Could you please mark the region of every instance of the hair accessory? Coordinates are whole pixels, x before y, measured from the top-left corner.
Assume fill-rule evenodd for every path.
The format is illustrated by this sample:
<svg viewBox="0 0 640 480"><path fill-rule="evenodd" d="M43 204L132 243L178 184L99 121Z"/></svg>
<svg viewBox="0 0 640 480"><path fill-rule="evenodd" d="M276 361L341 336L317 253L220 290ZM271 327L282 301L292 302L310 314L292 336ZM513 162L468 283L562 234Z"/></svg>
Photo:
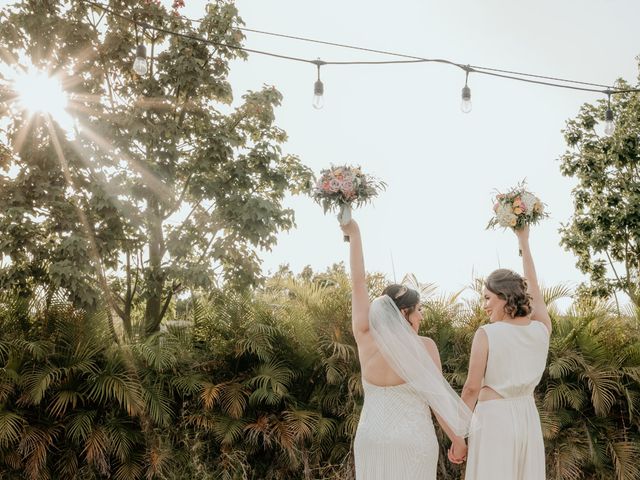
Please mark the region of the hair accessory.
<svg viewBox="0 0 640 480"><path fill-rule="evenodd" d="M398 292L394 295L394 299L396 300L403 296L403 295L407 293L408 290L406 286L402 285Z"/></svg>

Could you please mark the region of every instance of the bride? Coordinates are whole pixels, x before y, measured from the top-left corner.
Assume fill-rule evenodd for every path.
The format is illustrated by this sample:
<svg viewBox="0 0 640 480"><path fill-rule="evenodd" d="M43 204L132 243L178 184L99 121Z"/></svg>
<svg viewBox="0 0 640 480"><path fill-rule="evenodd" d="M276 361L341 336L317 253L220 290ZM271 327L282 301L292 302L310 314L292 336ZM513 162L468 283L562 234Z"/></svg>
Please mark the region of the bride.
<svg viewBox="0 0 640 480"><path fill-rule="evenodd" d="M545 452L540 419L533 393L543 374L545 368L552 326L551 320L539 286L529 243L529 226L516 231L522 256L524 277L515 272L503 269L493 271L486 280L483 294L486 311L490 318L490 324L482 326L476 333L472 343L468 375L461 395L470 408L474 408L474 422L481 422L483 428L469 436L469 453L465 480L545 480Z"/></svg>
<svg viewBox="0 0 640 480"><path fill-rule="evenodd" d="M370 303L365 281L365 273L361 237L357 223L352 220L341 228L350 239L350 264L352 287L352 327L357 344L364 391L364 403L354 442L356 480L435 480L439 450L431 414L432 408L441 426L453 443L448 457L456 463L461 463L467 454L464 439L468 432L472 413L451 388L442 375L438 350L434 340L417 335L422 318L419 293L402 285L389 285L380 296Z"/></svg>

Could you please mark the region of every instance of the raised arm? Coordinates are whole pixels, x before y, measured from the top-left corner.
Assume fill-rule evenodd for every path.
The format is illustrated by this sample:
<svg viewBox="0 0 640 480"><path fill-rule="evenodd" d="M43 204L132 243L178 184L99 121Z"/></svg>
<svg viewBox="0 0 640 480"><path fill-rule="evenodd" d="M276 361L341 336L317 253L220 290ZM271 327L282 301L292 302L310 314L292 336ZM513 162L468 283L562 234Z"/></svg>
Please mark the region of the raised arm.
<svg viewBox="0 0 640 480"><path fill-rule="evenodd" d="M532 298L532 320L536 320L542 322L547 328L550 333L552 329L552 325L550 317L539 286L534 264L529 244L529 227L527 226L522 229L515 231L518 240L523 262L523 273L528 285L528 292Z"/></svg>
<svg viewBox="0 0 640 480"><path fill-rule="evenodd" d="M369 298L366 286L365 271L361 236L358 224L353 219L346 225L342 226L343 232L350 237L350 266L352 290L352 328L357 342L360 336L369 332Z"/></svg>

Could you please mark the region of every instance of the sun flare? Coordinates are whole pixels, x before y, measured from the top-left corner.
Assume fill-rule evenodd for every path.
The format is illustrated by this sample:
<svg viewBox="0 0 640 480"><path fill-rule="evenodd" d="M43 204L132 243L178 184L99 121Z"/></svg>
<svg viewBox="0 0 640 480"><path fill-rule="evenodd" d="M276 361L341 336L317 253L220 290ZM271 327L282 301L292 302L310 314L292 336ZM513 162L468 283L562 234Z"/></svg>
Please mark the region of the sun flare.
<svg viewBox="0 0 640 480"><path fill-rule="evenodd" d="M71 134L74 130L75 124L72 118L67 111L69 100L58 78L49 76L46 72L40 71L34 69L30 69L16 75L13 81L14 88L17 94L17 99L20 107L32 114L39 113L44 113L49 115L66 133Z"/></svg>

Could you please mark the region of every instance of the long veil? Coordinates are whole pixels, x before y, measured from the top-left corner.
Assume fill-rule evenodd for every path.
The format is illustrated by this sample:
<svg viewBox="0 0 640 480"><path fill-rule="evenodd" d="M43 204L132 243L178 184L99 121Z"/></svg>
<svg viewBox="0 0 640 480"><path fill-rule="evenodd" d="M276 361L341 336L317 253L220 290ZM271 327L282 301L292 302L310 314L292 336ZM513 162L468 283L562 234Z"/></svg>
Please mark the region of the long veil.
<svg viewBox="0 0 640 480"><path fill-rule="evenodd" d="M392 299L387 294L377 298L371 303L369 315L370 330L382 354L392 368L448 425L456 435L465 437L469 434L472 412L451 387L445 379L428 353L422 341L403 316Z"/></svg>

